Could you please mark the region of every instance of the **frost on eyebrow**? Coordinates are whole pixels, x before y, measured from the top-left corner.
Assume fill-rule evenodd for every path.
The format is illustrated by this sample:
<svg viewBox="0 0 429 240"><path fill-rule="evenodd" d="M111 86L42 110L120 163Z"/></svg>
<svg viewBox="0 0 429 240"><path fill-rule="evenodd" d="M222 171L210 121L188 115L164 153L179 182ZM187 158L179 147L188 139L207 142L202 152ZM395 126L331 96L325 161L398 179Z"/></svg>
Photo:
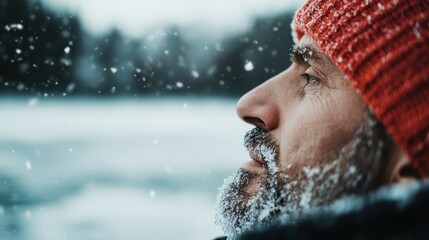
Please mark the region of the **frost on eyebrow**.
<svg viewBox="0 0 429 240"><path fill-rule="evenodd" d="M321 60L323 60L322 53L319 52L315 50L310 46L300 46L294 45L292 49L291 56L291 61L296 63L298 64L305 65L309 63L309 61L315 62L321 64Z"/></svg>

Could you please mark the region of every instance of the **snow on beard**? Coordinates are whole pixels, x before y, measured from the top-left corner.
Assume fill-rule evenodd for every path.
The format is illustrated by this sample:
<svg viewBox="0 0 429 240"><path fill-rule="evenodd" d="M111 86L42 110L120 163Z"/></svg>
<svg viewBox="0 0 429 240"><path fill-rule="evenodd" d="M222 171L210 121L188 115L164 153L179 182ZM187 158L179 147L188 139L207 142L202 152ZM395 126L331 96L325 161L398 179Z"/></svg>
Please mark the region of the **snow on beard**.
<svg viewBox="0 0 429 240"><path fill-rule="evenodd" d="M378 176L380 162L386 145L385 140L386 133L374 116L368 111L363 121L350 142L343 147L332 159L321 159L316 166L307 166L301 167L290 165L285 169L279 170L276 163L277 159L278 148L275 142L265 130L256 128L246 134L245 141L245 148L251 148L266 160L266 175L261 175L241 169L233 175L225 179L223 184L218 193L215 223L221 227L229 239L234 239L244 232L257 229L275 223L288 222L293 221L304 214L309 214L319 207L328 205L342 196L366 193L375 187L376 183L374 179ZM252 182L260 185L259 189L254 192L245 191Z"/></svg>

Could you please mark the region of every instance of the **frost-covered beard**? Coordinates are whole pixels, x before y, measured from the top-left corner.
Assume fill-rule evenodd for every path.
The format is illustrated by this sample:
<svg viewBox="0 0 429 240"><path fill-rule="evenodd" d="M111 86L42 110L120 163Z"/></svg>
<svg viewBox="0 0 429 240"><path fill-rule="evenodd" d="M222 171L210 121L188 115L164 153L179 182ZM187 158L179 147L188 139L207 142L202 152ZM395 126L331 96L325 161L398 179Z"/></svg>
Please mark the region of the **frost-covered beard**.
<svg viewBox="0 0 429 240"><path fill-rule="evenodd" d="M351 141L340 150L332 160L327 159L316 162L322 163L315 166L309 166L299 167L290 165L285 169L280 171L277 166L277 159L278 147L266 131L256 128L245 135L245 146L252 149L266 160L267 174L263 176L241 169L232 176L225 179L218 195L215 223L223 228L229 239L234 239L245 231L258 229L272 223L293 221L304 214L310 213L319 207L328 205L342 196L356 194L363 194L373 189L377 184L375 180L379 175L379 169L380 161L385 150L387 136L384 129L369 111ZM255 193L246 191L250 184L255 182L261 185Z"/></svg>

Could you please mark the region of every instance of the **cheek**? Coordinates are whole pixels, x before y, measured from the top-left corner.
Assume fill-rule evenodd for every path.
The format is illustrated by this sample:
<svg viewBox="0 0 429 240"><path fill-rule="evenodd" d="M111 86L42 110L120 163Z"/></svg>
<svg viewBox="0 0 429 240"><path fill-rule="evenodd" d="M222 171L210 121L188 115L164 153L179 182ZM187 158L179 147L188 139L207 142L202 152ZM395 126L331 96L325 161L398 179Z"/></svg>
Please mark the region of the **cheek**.
<svg viewBox="0 0 429 240"><path fill-rule="evenodd" d="M279 156L281 169L291 164L304 165L314 165L326 161L330 161L334 159L338 152L344 145L350 141L363 118L365 106L359 96L353 95L358 93L337 90L337 92L304 98L294 112L289 112L280 128L279 135L280 154Z"/></svg>

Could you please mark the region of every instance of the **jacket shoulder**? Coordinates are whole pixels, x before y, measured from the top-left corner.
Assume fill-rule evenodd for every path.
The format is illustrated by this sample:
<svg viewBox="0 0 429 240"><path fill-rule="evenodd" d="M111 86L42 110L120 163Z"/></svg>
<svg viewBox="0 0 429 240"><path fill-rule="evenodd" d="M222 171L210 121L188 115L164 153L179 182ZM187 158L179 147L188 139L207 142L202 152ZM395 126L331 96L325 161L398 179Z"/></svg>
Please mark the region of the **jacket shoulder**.
<svg viewBox="0 0 429 240"><path fill-rule="evenodd" d="M318 214L304 218L292 224L277 225L261 230L245 234L239 239L244 240L264 239L268 240L273 239L379 239L429 239L429 184L424 184L415 191L404 192L384 193L387 197L368 196L361 201L360 207L352 210L342 212L335 208L335 204L332 206L331 211L323 211Z"/></svg>

